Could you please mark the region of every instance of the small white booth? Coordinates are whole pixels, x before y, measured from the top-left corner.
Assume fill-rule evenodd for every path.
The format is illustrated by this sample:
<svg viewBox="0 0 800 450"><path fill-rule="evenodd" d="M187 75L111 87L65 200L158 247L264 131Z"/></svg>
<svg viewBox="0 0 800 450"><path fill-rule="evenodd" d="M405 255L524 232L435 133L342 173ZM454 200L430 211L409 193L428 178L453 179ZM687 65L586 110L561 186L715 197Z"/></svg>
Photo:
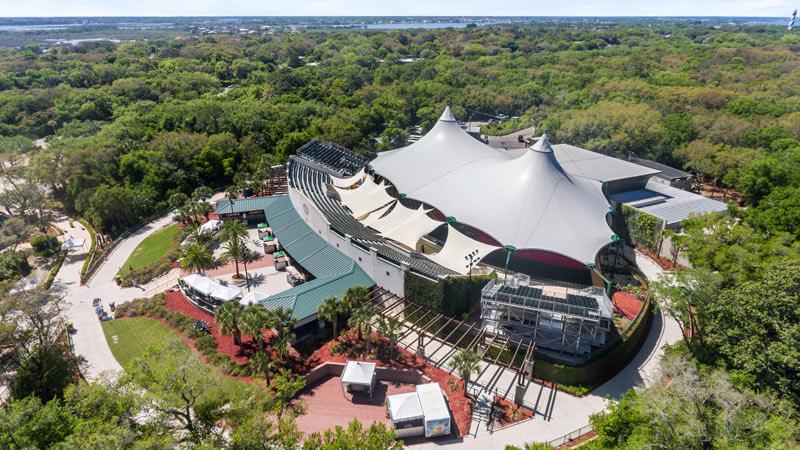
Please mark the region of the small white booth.
<svg viewBox="0 0 800 450"><path fill-rule="evenodd" d="M417 392L411 392L409 393L393 395L387 397L387 407L389 411L390 419L395 431L395 435L399 438L404 438L424 435L424 415Z"/></svg>
<svg viewBox="0 0 800 450"><path fill-rule="evenodd" d="M438 383L429 383L416 386L416 392L395 395L387 397L387 406L395 432L398 437L407 437L424 435L426 437L449 435L451 426L450 413L445 397Z"/></svg>
<svg viewBox="0 0 800 450"><path fill-rule="evenodd" d="M348 387L352 390L368 390L371 399L376 379L375 374L376 363L357 361L347 361L341 375L341 382L343 386Z"/></svg>

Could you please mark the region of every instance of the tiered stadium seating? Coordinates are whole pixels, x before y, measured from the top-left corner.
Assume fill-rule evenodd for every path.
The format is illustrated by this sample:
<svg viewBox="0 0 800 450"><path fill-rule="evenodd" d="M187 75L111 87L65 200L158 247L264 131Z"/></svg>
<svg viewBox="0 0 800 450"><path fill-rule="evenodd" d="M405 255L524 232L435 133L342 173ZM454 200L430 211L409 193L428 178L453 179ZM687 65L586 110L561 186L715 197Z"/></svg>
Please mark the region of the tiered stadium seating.
<svg viewBox="0 0 800 450"><path fill-rule="evenodd" d="M396 263L406 263L413 270L433 278L444 275L452 275L454 272L423 257L412 257L409 252L402 250L359 222L336 200L328 195L327 185L331 183L330 176L315 165L332 168L318 161L312 160L308 157L309 153L305 153L302 158L293 157L290 162L288 171L291 186L299 190L316 204L331 225L333 229L343 235L350 235L353 242L365 248L375 248L380 256ZM318 150L325 157L331 154ZM351 172L355 173L360 167Z"/></svg>
<svg viewBox="0 0 800 450"><path fill-rule="evenodd" d="M296 151L297 156L313 161L346 176L352 176L366 164L367 160L364 156L355 153L338 145L318 139L314 139L304 145Z"/></svg>

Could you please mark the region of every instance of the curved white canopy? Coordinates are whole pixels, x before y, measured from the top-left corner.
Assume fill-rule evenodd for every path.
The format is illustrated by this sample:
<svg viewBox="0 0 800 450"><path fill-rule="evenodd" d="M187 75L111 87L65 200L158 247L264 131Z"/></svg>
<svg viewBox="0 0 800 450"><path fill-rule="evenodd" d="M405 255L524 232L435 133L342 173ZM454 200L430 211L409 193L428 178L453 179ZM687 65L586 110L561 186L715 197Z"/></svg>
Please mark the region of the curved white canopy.
<svg viewBox="0 0 800 450"><path fill-rule="evenodd" d="M434 206L447 215L487 233L502 244L520 248L541 249L564 255L586 264L594 262L597 252L611 241L612 231L606 221L609 205L598 182L568 175L557 161L545 135L530 149L514 152L492 148L471 137L460 128L448 107L433 129L420 140L404 148L381 153L370 163L376 172L392 182L399 192Z"/></svg>
<svg viewBox="0 0 800 450"><path fill-rule="evenodd" d="M467 264L468 262L467 255L475 251L474 263L476 263L488 254L501 247L489 245L470 238L457 230L448 223L448 235L444 246L438 253L434 254L426 255L429 259L462 275L466 275L469 271Z"/></svg>
<svg viewBox="0 0 800 450"><path fill-rule="evenodd" d="M387 186L384 181L379 185L370 177L362 185L352 190L342 189L335 187L334 188L339 194L342 200L342 203L350 209L355 217L358 218L372 211L381 207L395 200L386 191Z"/></svg>
<svg viewBox="0 0 800 450"><path fill-rule="evenodd" d="M372 226L376 221L382 220L382 216L397 202L394 202L376 210L368 215L368 216L361 220L361 223L366 226Z"/></svg>
<svg viewBox="0 0 800 450"><path fill-rule="evenodd" d="M387 215L379 220L375 221L371 226L376 229L384 236L404 244L410 248L415 249L418 239L436 229L442 222L435 221L428 216L422 205L417 210L408 208L398 202L392 211Z"/></svg>
<svg viewBox="0 0 800 450"><path fill-rule="evenodd" d="M342 178L331 176L332 184L337 187L344 188L348 188L355 184L359 182L364 179L365 173L365 169L363 168L354 175L350 177L346 177Z"/></svg>

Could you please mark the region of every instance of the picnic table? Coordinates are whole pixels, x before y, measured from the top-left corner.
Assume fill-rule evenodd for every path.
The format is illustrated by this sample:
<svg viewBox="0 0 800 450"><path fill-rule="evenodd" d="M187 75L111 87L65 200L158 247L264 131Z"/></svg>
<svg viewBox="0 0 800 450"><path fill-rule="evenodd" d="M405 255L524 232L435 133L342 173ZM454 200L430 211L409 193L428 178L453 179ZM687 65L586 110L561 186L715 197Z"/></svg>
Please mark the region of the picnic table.
<svg viewBox="0 0 800 450"><path fill-rule="evenodd" d="M266 228L269 226L265 223L259 223L258 225L257 223L257 228L262 229L262 228Z"/></svg>
<svg viewBox="0 0 800 450"><path fill-rule="evenodd" d="M265 242L272 242L274 240L274 236L265 236L261 239Z"/></svg>
<svg viewBox="0 0 800 450"><path fill-rule="evenodd" d="M272 254L273 258L277 259L285 256L285 253L281 251L279 251Z"/></svg>

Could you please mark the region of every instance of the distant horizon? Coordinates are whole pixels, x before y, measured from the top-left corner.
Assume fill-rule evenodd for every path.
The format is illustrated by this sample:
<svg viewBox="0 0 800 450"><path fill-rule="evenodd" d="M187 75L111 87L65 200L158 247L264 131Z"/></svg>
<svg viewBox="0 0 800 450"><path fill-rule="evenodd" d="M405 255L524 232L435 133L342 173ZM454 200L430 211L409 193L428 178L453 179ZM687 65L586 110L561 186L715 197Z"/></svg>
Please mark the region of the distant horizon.
<svg viewBox="0 0 800 450"><path fill-rule="evenodd" d="M326 14L316 15L283 14L267 15L246 15L236 14L232 15L218 14L180 15L66 15L44 16L5 16L0 13L0 19L65 19L88 18L274 18L360 18L448 18L452 19L469 18L670 18L681 19L704 18L718 19L731 18L784 18L788 19L791 14L774 16L766 15L662 15L560 15L490 15L482 14L460 15L423 15L413 14L395 15L391 14L381 15L377 14L363 15L330 15Z"/></svg>
<svg viewBox="0 0 800 450"><path fill-rule="evenodd" d="M30 0L22 2L6 2L0 14L4 18L140 17L394 17L480 17L641 17L645 18L670 17L787 17L799 6L795 0L710 0L699 2L692 0L674 0L668 3L652 2L641 2L634 0L610 0L600 3L593 0L573 0L557 3L532 0L505 0L501 2L478 0L299 0L292 2L281 2L269 0L227 0L223 2L216 0L118 0L112 3L105 0Z"/></svg>

